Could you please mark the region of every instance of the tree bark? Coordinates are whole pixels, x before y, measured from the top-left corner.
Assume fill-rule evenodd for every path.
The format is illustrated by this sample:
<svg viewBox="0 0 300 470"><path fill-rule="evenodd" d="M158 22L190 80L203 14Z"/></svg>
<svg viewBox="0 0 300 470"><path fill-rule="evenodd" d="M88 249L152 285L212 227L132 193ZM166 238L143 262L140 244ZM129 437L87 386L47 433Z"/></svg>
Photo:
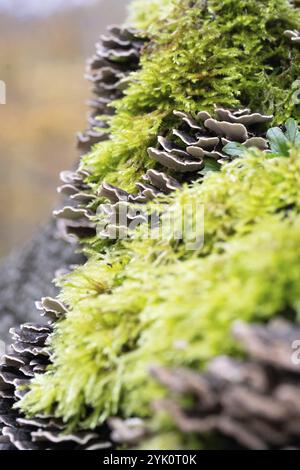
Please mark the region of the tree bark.
<svg viewBox="0 0 300 470"><path fill-rule="evenodd" d="M46 296L54 296L59 292L52 282L58 269L67 269L71 265L76 264L80 264L84 261L83 256L75 253L75 247L58 238L55 220L50 220L32 239L24 248L15 251L1 262L0 270L0 340L7 341L9 328L18 324L30 321L40 321L39 314L35 308L35 301Z"/></svg>

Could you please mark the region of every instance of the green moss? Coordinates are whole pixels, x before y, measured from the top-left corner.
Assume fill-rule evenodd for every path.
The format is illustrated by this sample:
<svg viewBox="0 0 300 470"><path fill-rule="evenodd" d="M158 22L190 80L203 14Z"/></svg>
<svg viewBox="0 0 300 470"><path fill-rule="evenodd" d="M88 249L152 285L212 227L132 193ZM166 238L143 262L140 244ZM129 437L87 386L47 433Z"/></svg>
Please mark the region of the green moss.
<svg viewBox="0 0 300 470"><path fill-rule="evenodd" d="M117 113L111 122L111 141L96 145L92 153L85 158L85 165L92 169L91 181L98 185L103 179L127 189L131 189L145 167L154 165L148 158L146 148L154 143L156 134L166 132L174 123L173 110L178 109L191 112L199 110L211 110L215 104L231 107L245 106L268 113L274 113L276 123L281 123L288 117L300 118L300 108L292 103L292 83L300 77L300 52L283 34L284 30L298 28L300 21L300 11L293 8L287 0L208 0L208 10L203 8L204 1L177 0L162 2L155 1L144 4L144 15L137 14L137 25L144 25L144 20L149 8L154 13L156 20L150 15L149 33L152 41L143 54L140 70L132 74L131 83L124 98L114 103ZM157 20L158 15L163 17L162 21Z"/></svg>
<svg viewBox="0 0 300 470"><path fill-rule="evenodd" d="M148 114L141 118L120 113L112 120L111 127L112 136L110 140L98 145L94 149L84 160L89 168L92 169L91 181L97 188L104 177L106 181L131 191L135 191L135 184L140 178L147 167L153 166L153 162L149 161L147 151L148 143L155 144L161 120L161 114L157 111Z"/></svg>
<svg viewBox="0 0 300 470"><path fill-rule="evenodd" d="M162 393L160 388L148 378L148 368L154 362L170 365L186 365L198 370L211 358L220 354L240 354L228 331L236 319L261 322L284 311L288 307L300 315L300 274L299 267L300 245L300 198L299 194L300 168L299 150L294 150L289 157L268 159L267 155L257 152L224 167L222 172L208 175L202 184L196 184L174 194L169 200L169 212L177 214L197 201L205 206L205 243L202 249L188 251L184 242L175 242L171 235L161 240L144 239L146 226L142 226L134 239L119 242L100 257L91 259L86 266L79 269L62 281L64 287L62 297L70 306L67 318L58 324L52 343L54 364L46 375L37 377L21 405L28 414L44 412L61 416L73 426L93 427L110 415L120 413L126 416L136 414L143 416L148 415L150 402ZM154 203L159 211L161 202Z"/></svg>
<svg viewBox="0 0 300 470"><path fill-rule="evenodd" d="M148 367L155 362L165 365L185 365L200 371L212 357L221 354L242 354L228 332L236 319L263 322L278 314L294 311L296 321L300 319L300 273L299 269L300 241L300 198L299 194L300 168L299 148L287 149L289 157L272 158L257 151L245 155L218 173L208 174L203 183L197 182L168 197L149 204L149 210L156 210L164 220L170 215L176 227L179 223L178 214L187 213L190 207L201 204L205 207L204 246L191 251L187 247L191 230L179 241L167 229L164 237L157 240L145 237L146 224L136 231L134 239L108 244L96 237L89 246L90 261L61 280L61 299L70 307L66 319L58 323L50 345L54 362L45 375L37 377L20 405L26 414L49 413L63 418L70 427L93 428L113 414L147 416L153 399L164 392L148 375ZM300 109L292 101L292 84L300 75L300 51L283 36L284 30L298 28L300 13L285 0L209 0L207 9L202 8L205 2L183 0L163 1L151 0L146 9L136 8L135 23L147 29L152 41L143 54L140 70L132 74L131 83L124 97L114 104L117 113L110 121L111 140L95 146L92 152L84 158L84 165L91 170L90 181L96 191L103 179L131 191L145 169L155 165L147 156L147 147L154 144L158 133L167 133L175 122L173 109L189 111L211 110L215 104L231 107L245 106L275 115L274 122L281 123L291 116L300 118ZM160 445L165 446L179 442L171 427L165 426Z"/></svg>
<svg viewBox="0 0 300 470"><path fill-rule="evenodd" d="M135 24L139 28L143 30L151 31L151 30L155 31L157 27L157 21L161 22L165 20L172 11L174 4L174 0L133 0L130 5L129 9L130 13L128 20L129 24Z"/></svg>

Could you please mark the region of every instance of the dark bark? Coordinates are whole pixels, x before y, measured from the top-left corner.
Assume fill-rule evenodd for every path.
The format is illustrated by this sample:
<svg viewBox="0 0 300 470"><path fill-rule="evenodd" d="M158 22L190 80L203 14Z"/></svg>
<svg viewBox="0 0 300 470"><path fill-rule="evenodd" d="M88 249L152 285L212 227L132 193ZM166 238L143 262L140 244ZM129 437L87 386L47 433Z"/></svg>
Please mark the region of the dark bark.
<svg viewBox="0 0 300 470"><path fill-rule="evenodd" d="M50 220L32 239L23 249L16 250L12 254L2 261L0 268L0 339L5 341L8 336L8 332L9 328L15 325L29 321L39 320L39 314L35 308L35 302L42 297L49 296L56 296L57 290L52 281L57 270L67 268L73 264L78 264L83 262L82 256L75 253L74 247L59 239L57 235L56 222Z"/></svg>

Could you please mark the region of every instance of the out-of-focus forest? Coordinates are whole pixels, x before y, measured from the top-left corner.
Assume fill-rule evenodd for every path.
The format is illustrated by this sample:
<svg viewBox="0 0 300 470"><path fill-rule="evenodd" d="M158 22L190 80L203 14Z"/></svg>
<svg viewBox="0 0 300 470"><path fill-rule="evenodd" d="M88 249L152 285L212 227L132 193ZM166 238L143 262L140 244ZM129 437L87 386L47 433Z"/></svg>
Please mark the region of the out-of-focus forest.
<svg viewBox="0 0 300 470"><path fill-rule="evenodd" d="M93 53L94 44L100 32L104 32L106 24L123 22L128 0L32 0L0 0L0 79L6 83L7 93L7 104L0 106L0 257L6 254L9 250L26 242L39 225L46 221L56 201L56 187L58 183L58 175L61 170L72 167L76 159L75 136L76 130L84 130L86 111L85 101L89 98L89 85L83 78L86 57Z"/></svg>

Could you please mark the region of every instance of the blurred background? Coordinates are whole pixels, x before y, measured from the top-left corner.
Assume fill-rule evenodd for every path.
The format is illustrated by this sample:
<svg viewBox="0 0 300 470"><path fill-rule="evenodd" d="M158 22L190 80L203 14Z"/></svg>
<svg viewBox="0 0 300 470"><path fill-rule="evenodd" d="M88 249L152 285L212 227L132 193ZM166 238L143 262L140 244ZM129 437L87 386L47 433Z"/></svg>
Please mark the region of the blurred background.
<svg viewBox="0 0 300 470"><path fill-rule="evenodd" d="M38 227L46 221L56 201L56 188L60 171L72 167L78 155L75 146L75 133L84 129L87 110L85 103L89 96L89 85L83 78L85 61L94 51L94 45L99 34L105 30L106 24L123 22L129 0L0 0L0 28L1 32L0 53L0 79L6 83L6 104L0 106L0 258L5 255L14 247L23 245Z"/></svg>

